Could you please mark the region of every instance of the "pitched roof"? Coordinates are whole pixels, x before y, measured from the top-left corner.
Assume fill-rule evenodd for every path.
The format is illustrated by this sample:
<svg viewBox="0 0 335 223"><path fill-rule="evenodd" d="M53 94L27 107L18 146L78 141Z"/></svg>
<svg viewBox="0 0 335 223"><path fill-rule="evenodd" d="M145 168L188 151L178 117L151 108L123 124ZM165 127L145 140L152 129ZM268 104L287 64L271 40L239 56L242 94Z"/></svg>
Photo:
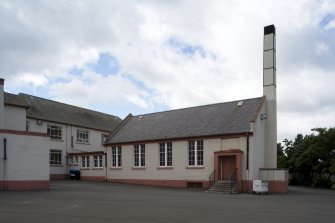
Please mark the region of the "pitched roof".
<svg viewBox="0 0 335 223"><path fill-rule="evenodd" d="M5 92L4 93L4 103L8 105L16 106L21 107L29 108L29 105L17 95L12 94Z"/></svg>
<svg viewBox="0 0 335 223"><path fill-rule="evenodd" d="M128 116L124 121L109 137L106 143L108 144L112 144L160 140L212 136L245 133L250 131L250 123L259 111L259 109L263 102L263 98L253 98L244 100L221 103L195 107L180 109L162 112L135 116Z"/></svg>
<svg viewBox="0 0 335 223"><path fill-rule="evenodd" d="M109 132L114 130L122 121L119 117L99 112L78 107L54 101L30 95L20 93L19 95L14 95L22 101L29 107L26 112L28 118L36 119L59 123L72 125L87 128L105 131ZM5 93L5 101L10 100L11 94Z"/></svg>

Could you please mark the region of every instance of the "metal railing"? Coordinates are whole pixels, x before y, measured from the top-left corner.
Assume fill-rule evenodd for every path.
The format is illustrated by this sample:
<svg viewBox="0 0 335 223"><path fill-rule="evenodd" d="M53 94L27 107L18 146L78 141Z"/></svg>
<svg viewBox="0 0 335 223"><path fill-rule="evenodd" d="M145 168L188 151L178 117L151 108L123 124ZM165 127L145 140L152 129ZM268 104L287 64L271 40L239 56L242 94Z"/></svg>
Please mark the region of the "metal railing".
<svg viewBox="0 0 335 223"><path fill-rule="evenodd" d="M230 180L231 184L231 191L232 191L234 186L237 182L236 181L237 173L237 169L236 167L232 175L231 176Z"/></svg>
<svg viewBox="0 0 335 223"><path fill-rule="evenodd" d="M208 178L209 180L209 187L210 187L214 184L215 180L215 168L211 174L210 174Z"/></svg>

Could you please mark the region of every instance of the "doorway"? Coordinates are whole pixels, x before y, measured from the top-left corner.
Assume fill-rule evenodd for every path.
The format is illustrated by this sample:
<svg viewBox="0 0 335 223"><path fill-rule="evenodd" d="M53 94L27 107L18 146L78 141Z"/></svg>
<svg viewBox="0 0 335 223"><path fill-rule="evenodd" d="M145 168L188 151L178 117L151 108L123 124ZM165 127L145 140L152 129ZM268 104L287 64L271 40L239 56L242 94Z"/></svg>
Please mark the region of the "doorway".
<svg viewBox="0 0 335 223"><path fill-rule="evenodd" d="M236 156L232 155L228 155L226 156L222 156L218 157L220 158L219 166L220 164L219 173L219 180L230 180L236 168Z"/></svg>

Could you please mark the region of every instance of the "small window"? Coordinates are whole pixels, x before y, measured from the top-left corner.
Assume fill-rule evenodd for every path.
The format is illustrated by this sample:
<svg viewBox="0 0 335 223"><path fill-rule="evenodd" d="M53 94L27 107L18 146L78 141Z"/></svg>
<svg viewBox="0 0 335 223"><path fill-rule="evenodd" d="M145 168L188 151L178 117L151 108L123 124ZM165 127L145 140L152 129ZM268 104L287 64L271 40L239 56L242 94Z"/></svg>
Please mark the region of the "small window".
<svg viewBox="0 0 335 223"><path fill-rule="evenodd" d="M102 155L94 155L94 167L97 168L101 168L102 166Z"/></svg>
<svg viewBox="0 0 335 223"><path fill-rule="evenodd" d="M87 168L90 167L90 161L89 156L82 156L81 159L82 159L82 163L81 167L83 168Z"/></svg>
<svg viewBox="0 0 335 223"><path fill-rule="evenodd" d="M77 137L76 142L79 143L89 143L89 134L88 130L85 130L77 129Z"/></svg>
<svg viewBox="0 0 335 223"><path fill-rule="evenodd" d="M62 151L60 150L50 150L50 165L61 165L62 163Z"/></svg>
<svg viewBox="0 0 335 223"><path fill-rule="evenodd" d="M47 127L47 133L51 139L60 140L62 139L62 127L60 126L48 124Z"/></svg>
<svg viewBox="0 0 335 223"><path fill-rule="evenodd" d="M101 136L101 144L104 144L106 141L108 137L108 134L104 133L102 133Z"/></svg>

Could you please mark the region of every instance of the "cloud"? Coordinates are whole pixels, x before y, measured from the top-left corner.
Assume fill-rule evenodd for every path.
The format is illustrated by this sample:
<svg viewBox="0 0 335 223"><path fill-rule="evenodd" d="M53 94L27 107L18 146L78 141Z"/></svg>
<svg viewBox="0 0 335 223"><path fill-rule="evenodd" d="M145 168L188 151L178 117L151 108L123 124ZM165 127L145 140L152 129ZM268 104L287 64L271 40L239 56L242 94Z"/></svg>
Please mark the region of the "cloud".
<svg viewBox="0 0 335 223"><path fill-rule="evenodd" d="M334 90L333 90L335 66L334 18L335 2L331 0L316 1L310 0L284 1L213 1L102 1L27 1L0 1L0 27L2 31L0 38L0 72L8 81L6 85L16 89L43 88L44 94L53 99L122 116L130 112L136 114L168 109L262 96L262 60L263 26L275 23L277 30L277 61L279 138L292 138L301 131L305 133L318 125L326 125L335 121L327 114L331 113ZM323 113L318 122L313 117ZM330 118L328 124L324 117Z"/></svg>

